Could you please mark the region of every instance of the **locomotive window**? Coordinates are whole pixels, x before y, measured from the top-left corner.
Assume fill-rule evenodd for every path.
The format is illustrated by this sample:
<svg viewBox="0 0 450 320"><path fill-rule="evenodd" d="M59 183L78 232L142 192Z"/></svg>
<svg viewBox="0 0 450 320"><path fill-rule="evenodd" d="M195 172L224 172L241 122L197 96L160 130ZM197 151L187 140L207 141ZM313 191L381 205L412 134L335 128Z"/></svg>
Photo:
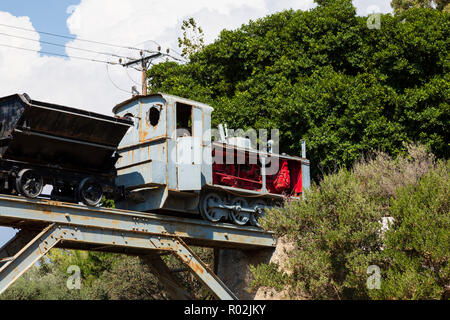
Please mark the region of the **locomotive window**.
<svg viewBox="0 0 450 320"><path fill-rule="evenodd" d="M176 106L176 122L177 136L192 136L192 106L185 104L181 103L177 103Z"/></svg>
<svg viewBox="0 0 450 320"><path fill-rule="evenodd" d="M150 108L149 115L148 114L149 121L152 126L156 126L158 124L160 117L160 110L154 106Z"/></svg>

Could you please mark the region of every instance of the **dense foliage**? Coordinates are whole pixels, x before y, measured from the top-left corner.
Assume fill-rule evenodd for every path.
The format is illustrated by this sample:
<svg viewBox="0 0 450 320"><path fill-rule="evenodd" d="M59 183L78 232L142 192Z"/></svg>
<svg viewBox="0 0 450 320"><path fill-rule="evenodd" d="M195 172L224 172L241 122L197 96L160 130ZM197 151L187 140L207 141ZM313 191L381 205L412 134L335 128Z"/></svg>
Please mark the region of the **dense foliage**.
<svg viewBox="0 0 450 320"><path fill-rule="evenodd" d="M441 10L445 11L450 12L450 5L449 0L391 0L391 6L395 12L399 13L412 8L436 8L436 10Z"/></svg>
<svg viewBox="0 0 450 320"><path fill-rule="evenodd" d="M326 175L320 184L314 184L304 201L294 201L287 203L284 209L277 209L267 212L264 227L275 231L280 236L285 236L295 245L288 254L290 260L283 266L271 264L254 266L255 286L264 286L278 290L285 289L290 298L330 299L439 299L448 297L450 290L450 272L449 268L450 250L450 164L448 160L435 162L432 155L426 153L424 147L410 147L407 155L392 159L386 154L380 153L374 158L359 162L350 170L343 168L334 174ZM380 287L367 287L371 264L379 267L381 278ZM383 217L394 218L393 222L383 225Z"/></svg>
<svg viewBox="0 0 450 320"><path fill-rule="evenodd" d="M0 300L66 300L79 299L102 300L158 300L170 298L166 290L160 282L153 274L151 270L139 257L108 253L53 249L39 263L31 268L0 296ZM181 272L176 274L180 283L195 299L208 299L212 296L190 272ZM68 266L77 266L80 270L80 288L70 289L67 285L69 278L73 273ZM194 252L204 261L211 266L213 265L213 253L212 249L193 247ZM184 265L173 256L164 256L163 258L170 269L179 269Z"/></svg>
<svg viewBox="0 0 450 320"><path fill-rule="evenodd" d="M322 0L317 7L308 11L284 11L249 23L234 31L223 30L216 41L190 56L190 62L185 64L166 62L154 66L148 71L150 90L174 94L208 103L214 107L213 125L226 122L230 128L277 128L281 131L280 151L296 155L300 154L300 139L306 139L313 177L317 178L320 168L326 172L338 165L351 166L365 151L378 149L394 156L404 150L402 142L419 142L430 147L436 156L448 158L449 154L450 75L449 71L450 13L429 9L410 9L399 15L381 15L380 28L367 28L367 17L358 17L350 0Z"/></svg>

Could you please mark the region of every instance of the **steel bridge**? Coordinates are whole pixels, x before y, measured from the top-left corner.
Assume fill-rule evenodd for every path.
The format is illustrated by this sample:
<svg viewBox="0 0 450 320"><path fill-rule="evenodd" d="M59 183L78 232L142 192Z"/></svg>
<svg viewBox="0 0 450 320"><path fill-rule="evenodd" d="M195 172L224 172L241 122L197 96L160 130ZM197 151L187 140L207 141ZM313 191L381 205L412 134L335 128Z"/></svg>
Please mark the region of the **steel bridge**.
<svg viewBox="0 0 450 320"><path fill-rule="evenodd" d="M92 208L81 205L41 199L31 199L8 195L0 195L0 225L19 229L16 235L0 249L0 294L3 292L52 248L76 249L120 253L140 256L162 283L173 299L191 299L190 294L179 283L174 273L165 263L161 256L165 254L174 254L211 292L218 299L237 299L233 293L199 258L190 248L189 245L219 248L257 249L274 247L276 243L272 233L263 231L254 227L241 227L223 223L215 224L202 220L175 217L158 214L103 208Z"/></svg>

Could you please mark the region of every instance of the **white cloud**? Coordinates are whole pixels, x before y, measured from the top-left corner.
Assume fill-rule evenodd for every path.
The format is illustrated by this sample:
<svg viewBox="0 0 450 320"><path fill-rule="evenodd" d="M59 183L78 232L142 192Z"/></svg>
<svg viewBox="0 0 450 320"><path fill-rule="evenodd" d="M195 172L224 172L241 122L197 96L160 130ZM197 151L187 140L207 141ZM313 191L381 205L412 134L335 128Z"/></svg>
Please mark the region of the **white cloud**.
<svg viewBox="0 0 450 320"><path fill-rule="evenodd" d="M182 21L189 17L194 17L204 30L207 43L213 41L222 29L235 29L246 23L274 12L289 8L306 10L314 6L313 0L223 0L219 1L207 0L168 0L162 1L146 0L113 1L109 0L82 0L78 6L68 8L68 12L72 13L67 22L70 32L80 39L88 39L128 46L142 45L146 48L156 49L156 44L145 41L151 39L161 44L164 48L171 47L177 50L177 38L181 35L180 28ZM109 79L105 65L81 60L42 56L35 53L0 47L0 96L16 93L26 92L34 99L71 106L108 114L114 105L130 97L130 94L116 89ZM130 92L131 86L140 82L140 74L133 69L125 70L119 66L110 66L110 77L117 86ZM39 34L5 28L0 26L0 43L40 50L39 43L2 36L1 32L39 39ZM68 44L70 46L137 57L138 52L128 50L96 45L75 39ZM32 21L27 17L15 17L5 12L0 12L0 22L33 30ZM87 57L103 60L117 59L98 54L89 53L67 48L67 53L72 56ZM355 0L385 9L387 1ZM365 8L359 8L360 14L365 14Z"/></svg>

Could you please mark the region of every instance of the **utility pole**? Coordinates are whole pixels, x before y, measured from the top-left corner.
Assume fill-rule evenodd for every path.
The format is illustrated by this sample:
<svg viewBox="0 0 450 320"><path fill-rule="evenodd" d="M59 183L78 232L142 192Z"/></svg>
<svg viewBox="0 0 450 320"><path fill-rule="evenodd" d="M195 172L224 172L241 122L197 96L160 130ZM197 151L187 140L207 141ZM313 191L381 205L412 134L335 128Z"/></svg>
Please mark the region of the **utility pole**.
<svg viewBox="0 0 450 320"><path fill-rule="evenodd" d="M130 61L126 63L122 64L122 66L127 67L129 67L133 65L140 64L142 69L142 89L141 94L143 95L147 95L147 75L146 75L149 64L153 59L160 57L163 54L159 52L149 56L143 57L143 52L141 52L141 54L142 58L140 59Z"/></svg>

